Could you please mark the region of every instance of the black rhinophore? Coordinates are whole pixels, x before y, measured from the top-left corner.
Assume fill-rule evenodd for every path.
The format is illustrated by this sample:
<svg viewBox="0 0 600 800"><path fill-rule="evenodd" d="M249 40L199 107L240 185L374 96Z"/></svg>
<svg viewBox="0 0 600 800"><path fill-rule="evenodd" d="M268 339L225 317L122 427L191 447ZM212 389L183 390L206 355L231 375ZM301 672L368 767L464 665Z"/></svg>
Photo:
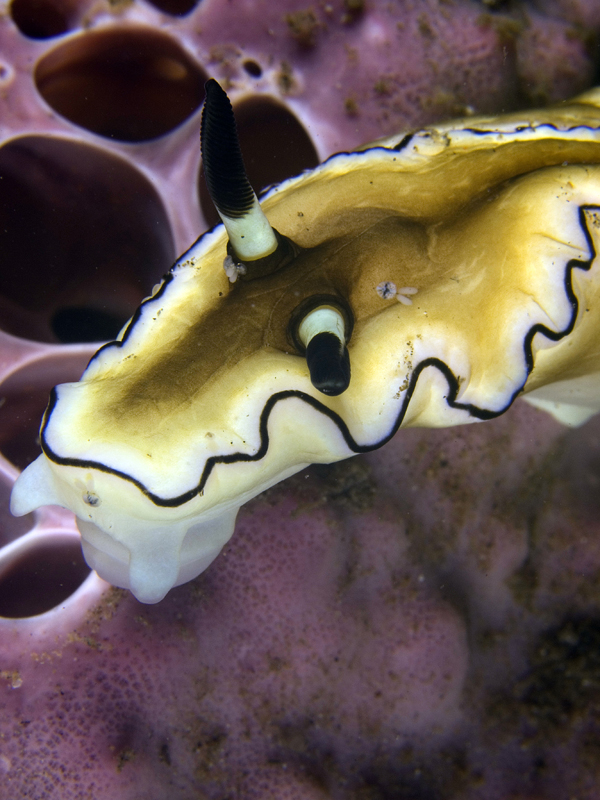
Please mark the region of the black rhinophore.
<svg viewBox="0 0 600 800"><path fill-rule="evenodd" d="M206 96L201 123L201 148L205 178L211 199L219 212L230 219L238 219L246 215L253 206L255 195L247 177L240 147L233 110L227 95L215 79L209 79L205 85Z"/></svg>
<svg viewBox="0 0 600 800"><path fill-rule="evenodd" d="M348 387L350 382L350 363L349 354L344 342L331 332L323 332L314 336L310 341L306 349L306 359L310 374L311 381L314 387L326 395L335 396L342 394Z"/></svg>

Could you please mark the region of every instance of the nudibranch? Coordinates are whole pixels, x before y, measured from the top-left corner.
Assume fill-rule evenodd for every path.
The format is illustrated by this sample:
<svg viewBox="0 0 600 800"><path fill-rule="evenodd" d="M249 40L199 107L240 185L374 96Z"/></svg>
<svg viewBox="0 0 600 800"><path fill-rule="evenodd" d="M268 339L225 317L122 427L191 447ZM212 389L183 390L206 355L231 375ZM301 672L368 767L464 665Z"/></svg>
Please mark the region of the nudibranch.
<svg viewBox="0 0 600 800"><path fill-rule="evenodd" d="M96 352L79 382L55 387L41 425L42 455L19 476L12 495L12 512L21 516L46 503L63 506L75 512L87 563L109 582L130 589L141 602L156 603L172 588L202 573L229 539L241 504L312 462L331 462L379 447L404 426L448 426L490 419L504 413L521 393L568 424L580 424L600 408L600 89L549 109L494 117L473 117L383 139L356 152L336 154L317 168L270 189L259 202L246 177L229 99L215 81L208 82L202 122L202 153L209 191L223 222L205 234L180 258L116 338Z"/></svg>

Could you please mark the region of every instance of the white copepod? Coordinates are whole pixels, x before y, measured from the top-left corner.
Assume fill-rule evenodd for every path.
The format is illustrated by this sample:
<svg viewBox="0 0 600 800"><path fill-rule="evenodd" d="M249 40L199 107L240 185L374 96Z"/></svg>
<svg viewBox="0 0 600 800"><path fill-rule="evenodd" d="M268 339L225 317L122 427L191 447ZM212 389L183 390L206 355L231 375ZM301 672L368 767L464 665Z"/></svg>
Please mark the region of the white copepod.
<svg viewBox="0 0 600 800"><path fill-rule="evenodd" d="M104 579L131 590L141 602L157 602L171 589L204 571L231 536L241 504L312 462L331 462L382 446L402 426L445 426L490 419L504 413L521 393L568 424L579 424L600 409L600 267L597 256L600 233L600 90L548 109L496 117L474 117L388 138L358 152L337 154L316 169L274 187L259 203L246 178L229 101L217 83L209 80L202 124L202 150L209 191L224 223L203 235L176 263L153 296L144 301L116 341L99 348L79 382L55 387L41 426L42 455L21 474L13 490L11 509L19 516L47 503L65 506L77 515L86 560ZM393 284L396 297L413 305L382 302L381 283ZM410 374L399 368L410 351Z"/></svg>

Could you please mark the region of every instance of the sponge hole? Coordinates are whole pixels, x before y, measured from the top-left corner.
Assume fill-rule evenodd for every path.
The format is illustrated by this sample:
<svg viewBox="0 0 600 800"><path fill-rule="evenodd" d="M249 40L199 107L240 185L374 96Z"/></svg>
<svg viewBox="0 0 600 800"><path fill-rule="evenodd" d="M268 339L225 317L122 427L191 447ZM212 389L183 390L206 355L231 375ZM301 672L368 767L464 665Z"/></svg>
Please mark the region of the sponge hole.
<svg viewBox="0 0 600 800"><path fill-rule="evenodd" d="M243 62L243 68L251 77L258 78L262 77L262 69L260 65L255 61L251 59L248 59Z"/></svg>
<svg viewBox="0 0 600 800"><path fill-rule="evenodd" d="M34 39L41 40L61 35L68 32L70 28L70 19L73 9L66 4L55 0L12 0L10 7L10 14L15 24L24 36Z"/></svg>
<svg viewBox="0 0 600 800"><path fill-rule="evenodd" d="M3 468L0 479L0 548L17 539L31 530L36 522L33 514L28 514L21 517L14 517L10 512L10 498L12 487L12 482L6 474Z"/></svg>
<svg viewBox="0 0 600 800"><path fill-rule="evenodd" d="M149 181L123 159L91 146L53 137L24 136L10 141L0 149L0 260L3 266L0 278L0 327L14 335L46 342L80 342L113 338L149 291L175 260L174 245L166 212L157 192Z"/></svg>
<svg viewBox="0 0 600 800"><path fill-rule="evenodd" d="M38 62L34 75L36 87L47 103L57 112L75 124L101 136L126 142L142 142L162 136L170 132L197 110L204 98L205 73L174 39L162 33L148 29L129 29L83 33L57 46Z"/></svg>
<svg viewBox="0 0 600 800"><path fill-rule="evenodd" d="M66 307L58 310L52 318L51 325L53 331L59 341L65 343L90 342L100 342L115 339L125 320L115 314L99 309L91 307Z"/></svg>
<svg viewBox="0 0 600 800"><path fill-rule="evenodd" d="M56 383L78 381L92 353L92 348L83 349L78 353L58 352L32 363L26 365L9 376L0 386L0 451L16 468L23 469L41 454L38 435L42 417L47 404L50 391Z"/></svg>
<svg viewBox="0 0 600 800"><path fill-rule="evenodd" d="M77 590L91 573L83 558L79 541L76 536L64 534L33 534L5 549L5 553L0 552L0 617L16 619L36 616L51 610L65 601Z"/></svg>
<svg viewBox="0 0 600 800"><path fill-rule="evenodd" d="M184 16L190 13L198 4L199 0L148 0L152 6L153 6L164 13L174 16Z"/></svg>

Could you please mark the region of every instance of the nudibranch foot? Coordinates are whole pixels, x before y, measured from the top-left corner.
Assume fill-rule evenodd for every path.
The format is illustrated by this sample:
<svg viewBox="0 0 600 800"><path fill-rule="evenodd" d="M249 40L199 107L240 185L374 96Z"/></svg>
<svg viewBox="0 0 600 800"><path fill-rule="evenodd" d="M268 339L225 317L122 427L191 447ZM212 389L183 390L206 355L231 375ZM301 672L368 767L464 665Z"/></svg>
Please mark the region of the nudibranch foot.
<svg viewBox="0 0 600 800"><path fill-rule="evenodd" d="M559 381L549 386L545 386L524 396L524 399L534 406L546 411L565 425L575 427L582 425L598 412L598 398L600 398L600 372L578 377L569 380Z"/></svg>
<svg viewBox="0 0 600 800"><path fill-rule="evenodd" d="M115 340L99 349L79 382L54 389L40 431L43 454L16 480L11 507L16 515L53 502L72 510L78 518L87 561L106 579L129 588L144 602L157 602L169 589L206 569L231 535L240 505L311 462L327 463L378 448L404 426L448 426L482 421L502 415L521 394L568 424L579 424L600 409L600 93L599 89L558 106L527 113L465 119L386 139L358 152L334 155L319 167L272 188L259 202L246 177L229 100L215 82L208 82L201 143L210 192L223 221L184 254Z"/></svg>
<svg viewBox="0 0 600 800"><path fill-rule="evenodd" d="M209 566L232 535L239 506L220 512L218 516L190 524L189 519L167 520L162 525L151 519L136 519L128 514L113 513L109 521L102 519L101 508L105 491L98 486L99 482L95 476L89 475L73 482L73 487L80 492L82 503L90 505L90 512L85 519L83 509L77 508L77 525L81 534L83 553L87 564L106 580L116 586L129 589L143 603L155 603L163 599L169 590L196 577ZM20 476L11 497L11 513L21 517L42 505L57 505L73 509L74 501L64 491L64 485L57 481L46 457L41 455ZM85 481L86 477L88 487L92 482L96 491L90 492Z"/></svg>
<svg viewBox="0 0 600 800"><path fill-rule="evenodd" d="M162 600L170 589L187 582L198 576L213 562L233 534L238 507L227 513L220 514L217 518L197 523L189 528L186 520L176 525L154 526L140 524L138 531L128 530L126 537L105 532L94 523L78 519L77 524L82 537L83 554L88 565L106 580L116 586L129 589L140 602L153 604ZM127 541L127 545L121 543L120 539Z"/></svg>

